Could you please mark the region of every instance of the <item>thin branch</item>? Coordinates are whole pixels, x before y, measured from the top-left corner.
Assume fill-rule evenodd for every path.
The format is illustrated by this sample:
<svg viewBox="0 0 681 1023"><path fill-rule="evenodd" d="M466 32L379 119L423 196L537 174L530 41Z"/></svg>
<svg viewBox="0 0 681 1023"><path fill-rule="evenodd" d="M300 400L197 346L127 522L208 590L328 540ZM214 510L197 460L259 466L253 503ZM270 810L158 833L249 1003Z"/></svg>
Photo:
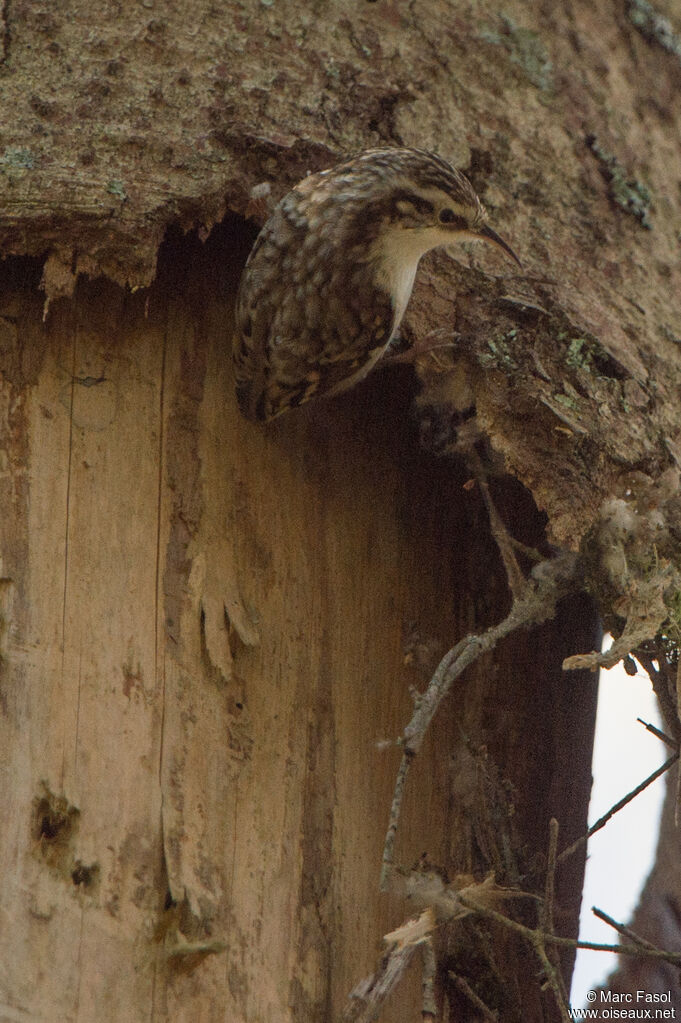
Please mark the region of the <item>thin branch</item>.
<svg viewBox="0 0 681 1023"><path fill-rule="evenodd" d="M612 645L607 651L596 651L586 654L575 654L563 660L563 670L610 668L657 635L668 615L668 611L664 599L664 592L675 579L674 567L669 563L662 563L650 577L640 581L638 587L628 596L626 610L621 612L627 617L620 637L615 638Z"/></svg>
<svg viewBox="0 0 681 1023"><path fill-rule="evenodd" d="M555 877L557 862L557 846L559 830L558 820L551 818L549 825L549 846L547 860L547 868L545 886L544 902L541 914L542 930L549 932L553 932L554 913L553 915L555 892Z"/></svg>
<svg viewBox="0 0 681 1023"><path fill-rule="evenodd" d="M675 740L677 749L681 736L681 724L679 720L676 705L676 696L672 692L671 680L669 676L669 667L664 649L656 643L652 645L657 648L653 655L647 648L639 648L636 652L636 657L650 677L654 691L659 701L663 720L666 728L670 729ZM658 661L659 669L655 667L654 660Z"/></svg>
<svg viewBox="0 0 681 1023"><path fill-rule="evenodd" d="M553 934L554 924L555 878L557 862L557 847L559 831L559 824L555 818L551 818L549 825L549 841L544 899L540 914L540 927L537 932L541 937L533 947L541 962L548 983L552 990L563 1020L569 1019L569 999L560 968L557 949L553 946L548 954L545 946L544 935Z"/></svg>
<svg viewBox="0 0 681 1023"><path fill-rule="evenodd" d="M557 860L558 864L571 855L586 842L595 833L599 830L620 810L631 801L655 780L671 768L679 759L678 751L670 757L657 769L641 783L610 808L607 813L592 825L587 832L559 854Z"/></svg>
<svg viewBox="0 0 681 1023"><path fill-rule="evenodd" d="M448 976L453 984L469 1001L479 1012L483 1018L491 1023L498 1023L498 1013L490 1009L471 987L464 978L448 970Z"/></svg>
<svg viewBox="0 0 681 1023"><path fill-rule="evenodd" d="M467 453L467 458L474 473L487 510L492 534L501 555L504 565L510 590L514 600L520 598L526 589L527 582L518 564L515 554L514 543L491 498L486 474L481 460L475 448L471 446Z"/></svg>
<svg viewBox="0 0 681 1023"><path fill-rule="evenodd" d="M444 655L425 692L419 699L413 715L402 736L404 752L396 782L383 854L380 886L382 891L387 889L393 864L394 842L400 814L405 782L411 759L421 748L427 731L442 701L461 674L483 654L493 649L500 640L516 630L536 625L554 616L557 602L575 587L578 561L574 554L566 552L553 559L544 561L533 569L521 596L515 599L508 615L503 621L479 634L470 634Z"/></svg>
<svg viewBox="0 0 681 1023"><path fill-rule="evenodd" d="M520 935L534 945L538 936L546 943L571 949L582 948L667 961L681 967L681 953L671 953L654 947L649 949L639 945L608 945L562 937L529 927L493 908L493 904L511 898L533 898L531 894L520 891L504 889L495 885L491 875L483 882L472 883L461 890L446 886L440 878L427 877L413 872L406 879L406 886L403 890L414 901L426 906L434 914L428 925L434 928L437 923L459 919L469 914L491 920ZM420 938L423 932L417 931Z"/></svg>
<svg viewBox="0 0 681 1023"><path fill-rule="evenodd" d="M544 928L544 922L550 920L553 884L547 875L546 895L541 927L531 928L493 908L492 903L512 897L532 897L524 892L499 888L491 875L482 882L474 882L459 890L444 884L441 878L426 877L413 872L405 879L409 896L427 906L418 917L412 918L384 938L389 947L375 973L357 984L350 994L343 1018L348 1023L370 1023L375 1020L383 1003L399 982L418 948L424 953L422 1019L434 1020L437 1015L434 987L436 964L432 943L432 933L446 921L450 922L469 916L493 922L525 939L534 951L555 997L563 1023L570 1023L569 1003L560 969L547 952L547 947L601 951L637 958L668 962L681 969L681 954L659 949L595 907L592 912L634 943L613 945L577 940L556 935ZM488 1021L496 1023L497 1016L481 1002L463 979L450 974L451 979ZM549 851L549 875L553 874L556 862L557 828L552 824ZM490 950L491 963L494 950Z"/></svg>
<svg viewBox="0 0 681 1023"><path fill-rule="evenodd" d="M547 954L544 941L547 936L535 931L536 938L530 942L542 966L548 984L551 988L563 1023L573 1023L570 1015L568 998L561 973L555 966Z"/></svg>
<svg viewBox="0 0 681 1023"><path fill-rule="evenodd" d="M671 678L671 666L661 639L657 636L653 644L656 657L652 656L648 648L650 644L635 652L639 661L649 675L654 691L658 699L663 720L677 740L674 746L678 749L681 742L681 720L679 712L679 688L681 676L681 657L678 665L675 679ZM681 818L681 770L677 777L677 783L675 803L675 824L678 828ZM657 669L653 660L657 660Z"/></svg>
<svg viewBox="0 0 681 1023"><path fill-rule="evenodd" d="M427 934L435 928L435 919L431 909L427 909L416 921L410 921L393 934L398 936L392 942L392 946L383 957L379 966L375 973L359 982L350 993L343 1015L344 1023L370 1023L377 1018L380 1007L401 979L420 945L429 939Z"/></svg>
<svg viewBox="0 0 681 1023"><path fill-rule="evenodd" d="M637 958L648 958L656 960L669 962L677 967L681 968L681 955L668 952L661 949L650 949L637 945L611 945L571 939L547 936L546 941L568 948L601 951Z"/></svg>
<svg viewBox="0 0 681 1023"><path fill-rule="evenodd" d="M422 972L422 1016L424 1021L435 1020L437 1013L437 1006L435 993L436 960L432 941L429 936L421 945L421 950L423 963Z"/></svg>
<svg viewBox="0 0 681 1023"><path fill-rule="evenodd" d="M533 565L544 560L544 556L536 549L525 544L513 537L510 538L513 548L523 554Z"/></svg>
<svg viewBox="0 0 681 1023"><path fill-rule="evenodd" d="M549 844L547 860L544 900L540 916L540 933L545 934L552 934L554 930L555 878L557 863L557 848L559 832L559 824L555 818L551 818L549 825ZM551 964L551 972L547 975L547 979L552 989L562 1015L569 1014L569 997L566 990L560 966L557 949L552 948L547 957ZM542 950L546 956L545 946L542 940ZM545 959L540 955L543 965Z"/></svg>
<svg viewBox="0 0 681 1023"><path fill-rule="evenodd" d="M645 722L642 718L638 717L637 722L642 724L647 731L653 734L662 741L669 747L675 750L678 750L678 744L670 737L655 726L648 722Z"/></svg>
<svg viewBox="0 0 681 1023"><path fill-rule="evenodd" d="M596 951L604 951L627 956L654 959L669 962L676 966L681 967L681 954L671 953L661 949L649 949L639 945L611 945L577 940L549 934L545 934L541 937L547 943L561 947L576 949L582 948ZM465 896L457 896L458 900L462 905L478 915L492 920L522 936L534 946L538 932L489 907L480 905Z"/></svg>
<svg viewBox="0 0 681 1023"><path fill-rule="evenodd" d="M410 765L414 755L409 751L405 751L402 756L396 780L390 814L389 823L384 845L380 886L381 891L387 889L394 859L394 848L406 780Z"/></svg>
<svg viewBox="0 0 681 1023"><path fill-rule="evenodd" d="M651 950L656 949L653 944L639 936L635 932L625 925L616 921L603 911L594 906L591 911L595 916L613 928L619 933L626 937L630 938L634 943L641 947Z"/></svg>
<svg viewBox="0 0 681 1023"><path fill-rule="evenodd" d="M673 666L667 655L667 650L661 636L656 636L653 644L654 648L654 658L658 664L658 677L661 681L661 685L670 703L670 713L673 721L679 724L678 705L676 687L676 672L672 672Z"/></svg>

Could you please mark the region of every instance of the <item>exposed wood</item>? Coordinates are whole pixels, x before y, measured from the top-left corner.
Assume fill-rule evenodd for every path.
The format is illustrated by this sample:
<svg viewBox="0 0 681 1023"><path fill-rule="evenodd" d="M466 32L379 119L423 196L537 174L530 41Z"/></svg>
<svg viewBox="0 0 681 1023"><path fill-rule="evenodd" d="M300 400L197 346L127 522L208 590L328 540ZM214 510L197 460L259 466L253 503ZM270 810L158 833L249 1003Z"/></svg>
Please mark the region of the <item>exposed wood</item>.
<svg viewBox="0 0 681 1023"><path fill-rule="evenodd" d="M411 714L410 684L424 684L414 666L476 624L488 623L507 598L482 499L452 464L421 452L409 410L409 373L389 371L359 391L261 430L238 417L225 350L233 288L248 240L233 223L206 245L177 239L165 248L159 280L149 295L128 296L101 280L56 305L43 326L33 266L19 263L1 291L9 371L3 389L6 458L0 493L3 555L2 770L9 802L1 842L3 927L0 986L5 1017L76 1021L136 1019L273 1021L330 1019L374 961L381 937L410 913L398 898L378 895L381 848L398 754L391 744ZM411 778L397 850L401 863L412 864L424 850L451 870L494 867L495 785L509 777L521 834L544 849L548 817L560 812L567 838L582 831L589 770L573 780L570 800L560 793L575 733L589 745L594 693L559 672L563 645L590 644L592 613L579 610L541 634L545 661L536 674L537 637L508 642L495 667L485 662L443 708ZM517 486L502 499L521 540L538 542L543 524ZM525 746L543 744L548 727L557 756L550 769L527 762ZM465 742L489 744L484 761L471 760ZM419 977L398 994L418 1008ZM406 635L420 639L416 657L405 658ZM573 922L579 881L566 891ZM488 822L477 820L478 807L491 799Z"/></svg>
<svg viewBox="0 0 681 1023"><path fill-rule="evenodd" d="M576 2L566 5L470 3L453 7L445 0L406 6L389 1L313 5L233 0L228 6L193 0L189 8L102 5L96 12L83 0L45 8L19 4L9 7L2 73L4 124L0 169L0 238L5 252L47 256L42 283L49 298L72 292L79 272L144 286L153 279L158 247L169 223L208 228L229 209L261 220L269 205L305 174L371 144L410 144L434 149L470 174L499 231L519 250L526 272L514 274L490 252L456 257L486 273L463 273L440 257L436 276L410 310L414 334L445 327L459 334L482 426L549 516L552 536L576 546L621 478L632 467L654 478L681 459L677 404L681 386L677 236L681 226L675 166L680 117L681 31L671 4L666 29L655 9L645 18L635 3Z"/></svg>
<svg viewBox="0 0 681 1023"><path fill-rule="evenodd" d="M671 1L553 5L473 3L272 3L268 0L127 5L0 3L0 240L7 258L0 271L0 758L7 818L0 832L0 1018L87 1022L130 1019L303 1023L332 1019L379 955L380 938L412 913L401 897L377 894L379 861L399 752L393 743L412 713L411 685L424 686L438 657L464 635L503 619L510 596L483 499L460 458L423 450L430 426L442 452L456 448L459 422L486 440L493 503L517 540L548 553L548 541L583 551L587 582L614 623L630 615L643 579L657 588L656 619L678 629L681 415L678 145L681 24ZM238 417L228 358L235 284L259 223L292 183L351 151L386 142L432 148L469 173L497 228L521 255L525 273L511 273L492 252L435 253L424 262L404 328L410 341L437 331L446 346L437 359L377 372L360 390L258 429ZM598 645L597 608L577 595L542 629L515 635L468 672L442 707L409 776L396 859L544 892L549 819L558 818L562 849L584 832L594 709L594 675L561 672L562 660ZM491 965L473 925L439 931L436 996L464 1015L479 997L489 1012L528 1023L556 1017L550 994L540 996L529 951L498 934L500 967ZM575 934L584 852L559 866L554 911L558 931ZM418 1014L420 979L414 971L385 1013Z"/></svg>

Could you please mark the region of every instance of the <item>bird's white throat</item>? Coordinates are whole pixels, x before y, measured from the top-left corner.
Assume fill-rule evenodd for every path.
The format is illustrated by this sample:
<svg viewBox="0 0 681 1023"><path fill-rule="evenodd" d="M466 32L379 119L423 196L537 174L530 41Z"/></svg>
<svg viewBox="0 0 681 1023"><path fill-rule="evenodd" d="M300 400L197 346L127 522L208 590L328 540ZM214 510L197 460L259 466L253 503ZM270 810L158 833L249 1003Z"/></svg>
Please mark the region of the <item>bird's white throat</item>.
<svg viewBox="0 0 681 1023"><path fill-rule="evenodd" d="M398 229L388 232L375 243L373 254L376 264L377 282L392 295L395 313L392 334L397 330L405 312L412 291L418 264L422 256L433 248L451 243L454 239L451 232L447 232L437 227L432 227L421 230Z"/></svg>

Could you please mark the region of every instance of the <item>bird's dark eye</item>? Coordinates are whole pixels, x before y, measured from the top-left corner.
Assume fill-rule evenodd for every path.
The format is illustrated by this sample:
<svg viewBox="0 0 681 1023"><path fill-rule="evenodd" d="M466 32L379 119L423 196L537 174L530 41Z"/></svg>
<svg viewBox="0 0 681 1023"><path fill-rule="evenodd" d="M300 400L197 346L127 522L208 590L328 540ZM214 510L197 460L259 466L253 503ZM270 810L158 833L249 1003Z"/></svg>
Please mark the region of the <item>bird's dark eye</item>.
<svg viewBox="0 0 681 1023"><path fill-rule="evenodd" d="M457 215L451 208L443 208L439 214L439 220L443 223L453 224L458 227L464 229L468 226L464 217Z"/></svg>

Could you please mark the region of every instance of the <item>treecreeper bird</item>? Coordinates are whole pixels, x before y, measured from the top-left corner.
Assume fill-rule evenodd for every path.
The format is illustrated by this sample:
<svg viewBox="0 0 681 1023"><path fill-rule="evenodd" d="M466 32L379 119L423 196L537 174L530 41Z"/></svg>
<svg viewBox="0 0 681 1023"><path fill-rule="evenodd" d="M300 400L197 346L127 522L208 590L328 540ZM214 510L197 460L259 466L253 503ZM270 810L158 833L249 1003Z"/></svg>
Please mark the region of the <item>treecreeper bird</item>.
<svg viewBox="0 0 681 1023"><path fill-rule="evenodd" d="M495 244L520 265L510 246L486 224L487 213L467 178L433 153L407 148L371 149L330 169L306 177L281 200L257 238L244 268L237 299L233 353L238 403L246 418L267 421L319 395L339 393L362 379L383 355L398 329L410 297L419 260L429 249L465 240L480 240Z"/></svg>

